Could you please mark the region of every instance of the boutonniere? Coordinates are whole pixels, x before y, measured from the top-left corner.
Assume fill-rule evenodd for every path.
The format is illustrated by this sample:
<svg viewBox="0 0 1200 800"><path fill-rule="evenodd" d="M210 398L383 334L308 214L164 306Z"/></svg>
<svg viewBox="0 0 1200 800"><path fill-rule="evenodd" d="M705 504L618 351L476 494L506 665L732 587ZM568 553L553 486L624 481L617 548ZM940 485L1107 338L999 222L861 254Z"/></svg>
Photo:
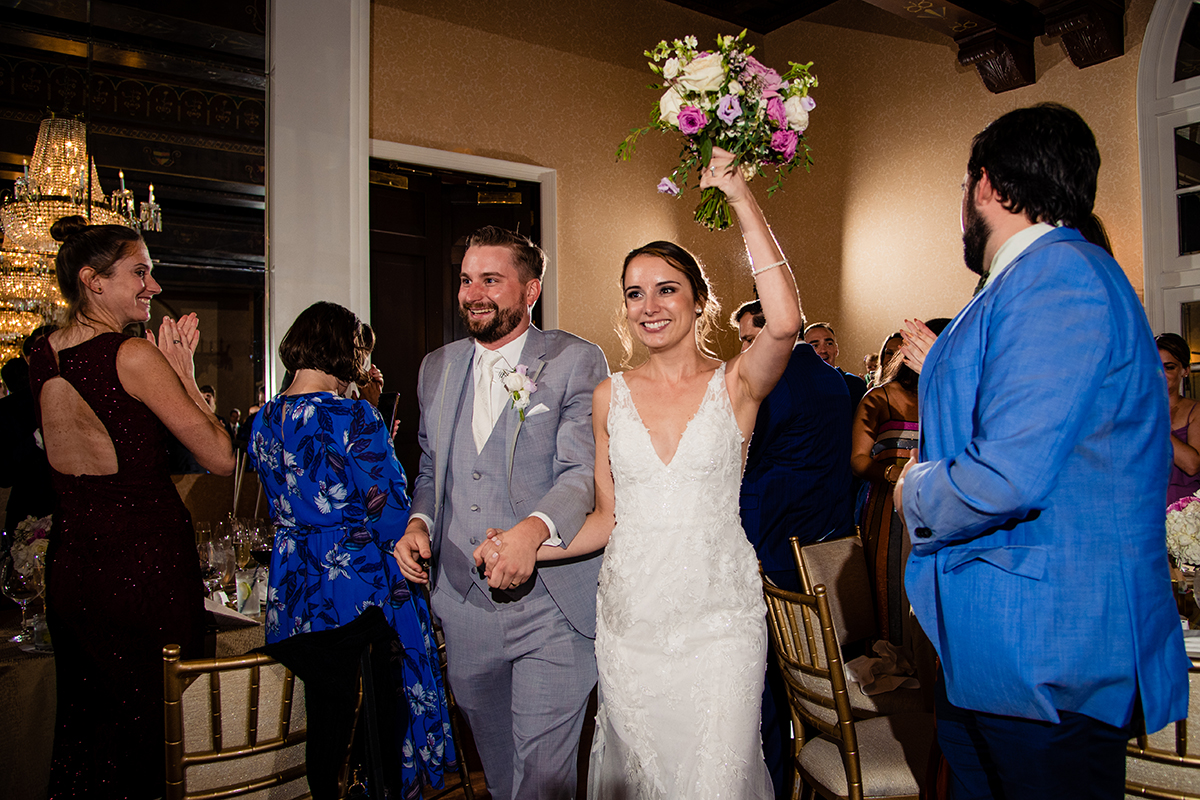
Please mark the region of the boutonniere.
<svg viewBox="0 0 1200 800"><path fill-rule="evenodd" d="M521 421L525 420L524 410L530 404L530 395L537 390L537 385L527 376L528 366L519 364L514 370L503 370L503 383L506 390L511 396L511 407L517 410Z"/></svg>

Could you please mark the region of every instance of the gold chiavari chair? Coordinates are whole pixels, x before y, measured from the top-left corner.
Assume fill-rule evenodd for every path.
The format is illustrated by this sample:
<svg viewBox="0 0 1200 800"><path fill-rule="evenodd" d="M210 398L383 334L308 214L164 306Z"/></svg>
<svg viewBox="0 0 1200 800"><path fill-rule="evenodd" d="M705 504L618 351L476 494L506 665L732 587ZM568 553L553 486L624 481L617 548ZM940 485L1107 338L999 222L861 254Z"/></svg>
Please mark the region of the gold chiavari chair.
<svg viewBox="0 0 1200 800"><path fill-rule="evenodd" d="M1184 719L1167 726L1160 731L1150 734L1141 733L1127 744L1126 779L1126 797L1155 798L1159 800L1200 800L1200 743L1188 740L1188 720ZM1188 675L1190 690L1189 716L1195 714L1200 719L1200 658L1194 658Z"/></svg>
<svg viewBox="0 0 1200 800"><path fill-rule="evenodd" d="M812 595L815 585L826 586L832 622L840 644L844 647L873 639L878 631L873 600L873 593L860 536L855 536L801 546L796 537L791 537L790 542L804 592ZM866 695L855 686L848 690L853 715L860 719L889 714L931 710L931 693L925 691L928 687L917 689L901 688L875 695Z"/></svg>
<svg viewBox="0 0 1200 800"><path fill-rule="evenodd" d="M851 709L838 639L832 620L825 586L815 585L812 594L794 593L778 588L764 577L769 629L786 684L793 716L820 734L803 742L796 759L800 780L793 797L812 796L813 791L828 800L861 800L866 797L917 800L934 736L933 715L921 711L857 720Z"/></svg>
<svg viewBox="0 0 1200 800"><path fill-rule="evenodd" d="M285 666L263 654L183 661L177 644L163 649L166 746L166 777L165 800L212 800L237 797L258 800L298 800L311 797L308 789L305 746L307 731L303 686ZM348 747L339 785L339 796L345 797L350 757ZM356 718L362 706L362 686L360 680Z"/></svg>

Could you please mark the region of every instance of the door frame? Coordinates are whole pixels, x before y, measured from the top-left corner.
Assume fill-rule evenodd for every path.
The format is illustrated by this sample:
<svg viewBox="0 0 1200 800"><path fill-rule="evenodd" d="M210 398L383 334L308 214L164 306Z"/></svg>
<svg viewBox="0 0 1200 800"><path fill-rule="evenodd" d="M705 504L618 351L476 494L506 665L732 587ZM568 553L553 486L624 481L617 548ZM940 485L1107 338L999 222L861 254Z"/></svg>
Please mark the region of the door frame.
<svg viewBox="0 0 1200 800"><path fill-rule="evenodd" d="M375 139L370 139L369 157L430 167L538 183L540 187L540 222L542 234L541 246L547 257L547 267L542 283L541 304L543 327L547 329L558 329L558 304L557 257L558 250L556 202L557 186L557 170L532 165Z"/></svg>

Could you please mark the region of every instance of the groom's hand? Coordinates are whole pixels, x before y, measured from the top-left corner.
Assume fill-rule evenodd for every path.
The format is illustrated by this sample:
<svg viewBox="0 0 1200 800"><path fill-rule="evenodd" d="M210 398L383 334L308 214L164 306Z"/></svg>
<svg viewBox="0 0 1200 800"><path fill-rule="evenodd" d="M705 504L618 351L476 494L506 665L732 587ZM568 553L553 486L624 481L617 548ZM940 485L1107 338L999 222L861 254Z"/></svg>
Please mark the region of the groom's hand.
<svg viewBox="0 0 1200 800"><path fill-rule="evenodd" d="M393 554L406 580L427 585L429 577L423 567L418 563L418 559L431 559L431 551L429 533L424 521L419 518L413 518L409 522L404 535L395 545Z"/></svg>
<svg viewBox="0 0 1200 800"><path fill-rule="evenodd" d="M533 573L539 548L550 537L550 532L544 521L531 515L507 531L489 532L489 539L474 552L476 566L484 566L489 586L493 588L506 590L515 588L526 582Z"/></svg>

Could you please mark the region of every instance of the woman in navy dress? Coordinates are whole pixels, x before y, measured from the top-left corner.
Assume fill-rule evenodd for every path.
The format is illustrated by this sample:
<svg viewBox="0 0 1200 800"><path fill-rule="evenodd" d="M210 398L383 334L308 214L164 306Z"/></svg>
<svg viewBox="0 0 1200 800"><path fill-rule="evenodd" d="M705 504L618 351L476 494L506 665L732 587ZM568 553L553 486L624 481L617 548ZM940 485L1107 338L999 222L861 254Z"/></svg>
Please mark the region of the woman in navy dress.
<svg viewBox="0 0 1200 800"><path fill-rule="evenodd" d="M405 475L395 455L388 427L375 407L382 387L382 376L369 363L375 335L347 308L321 301L301 313L280 344L280 360L296 376L284 393L267 402L254 418L249 454L269 499L277 531L269 571L266 637L269 644L299 633L336 628L355 619L368 606L378 606L400 638L401 652L394 673L397 680L397 702L407 704L407 728L397 734L405 797L419 797L422 778L432 786L441 787L444 767L455 760L445 696L425 596L412 592L390 555L409 518ZM345 395L351 384L358 383L363 399L348 399Z"/></svg>

